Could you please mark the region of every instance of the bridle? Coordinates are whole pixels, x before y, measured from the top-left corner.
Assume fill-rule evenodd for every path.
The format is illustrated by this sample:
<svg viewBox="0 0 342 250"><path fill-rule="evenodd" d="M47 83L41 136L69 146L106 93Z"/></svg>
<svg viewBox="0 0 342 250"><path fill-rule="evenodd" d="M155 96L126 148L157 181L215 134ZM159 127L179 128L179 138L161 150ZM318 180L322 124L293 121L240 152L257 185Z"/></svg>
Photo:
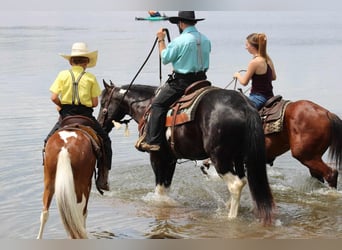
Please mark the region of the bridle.
<svg viewBox="0 0 342 250"><path fill-rule="evenodd" d="M108 118L108 109L111 102L113 98L115 90L115 86L113 86L113 87L109 93L109 95L105 102L104 107L102 110L102 118L99 122L102 127L103 127L104 123ZM129 86L129 87L124 93L120 99L119 103L117 107L114 111L112 116L115 116L116 112L118 112L119 108L121 105L129 90L131 86ZM131 113L133 104L140 103L138 102L143 102L150 99L150 100L154 97L150 98L146 98L141 100L136 100L130 103L129 108L129 113ZM125 124L127 125L133 118L131 117L132 118L128 119L117 121L118 123Z"/></svg>
<svg viewBox="0 0 342 250"><path fill-rule="evenodd" d="M115 88L114 85L109 94L109 98L106 99L104 107L102 110L102 114L101 118L102 118L99 122L102 128L104 124L104 122L108 117L108 111L109 105L110 103L114 93Z"/></svg>
<svg viewBox="0 0 342 250"><path fill-rule="evenodd" d="M115 90L115 87L112 83L113 88L111 90L109 94L109 97L106 99L104 107L102 110L102 118L99 122L102 128L104 124L104 121L108 119L108 109L114 94ZM121 104L126 96L128 91L130 88L132 84L131 84L127 90L126 90L121 98L117 107L114 111L112 116L115 116ZM134 118L129 118L131 119L127 119L119 121L119 123L128 125L127 124Z"/></svg>

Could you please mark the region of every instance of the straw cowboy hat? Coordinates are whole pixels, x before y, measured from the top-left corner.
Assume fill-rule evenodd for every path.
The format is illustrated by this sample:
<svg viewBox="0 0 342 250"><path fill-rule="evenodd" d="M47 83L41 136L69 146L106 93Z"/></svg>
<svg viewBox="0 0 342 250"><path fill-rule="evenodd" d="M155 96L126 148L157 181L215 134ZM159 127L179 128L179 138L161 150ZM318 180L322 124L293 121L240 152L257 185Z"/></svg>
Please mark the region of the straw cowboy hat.
<svg viewBox="0 0 342 250"><path fill-rule="evenodd" d="M97 61L98 51L89 51L86 43L82 42L77 42L72 45L71 53L70 55L64 54L59 54L63 57L69 61L70 61L70 58L75 57L80 57L80 56L89 58L89 62L87 66L88 68L93 67L96 65Z"/></svg>
<svg viewBox="0 0 342 250"><path fill-rule="evenodd" d="M169 17L169 21L174 24L176 24L180 21L196 21L194 22L205 20L204 18L196 19L195 16L195 12L193 11L180 11L179 10L178 15L179 16Z"/></svg>

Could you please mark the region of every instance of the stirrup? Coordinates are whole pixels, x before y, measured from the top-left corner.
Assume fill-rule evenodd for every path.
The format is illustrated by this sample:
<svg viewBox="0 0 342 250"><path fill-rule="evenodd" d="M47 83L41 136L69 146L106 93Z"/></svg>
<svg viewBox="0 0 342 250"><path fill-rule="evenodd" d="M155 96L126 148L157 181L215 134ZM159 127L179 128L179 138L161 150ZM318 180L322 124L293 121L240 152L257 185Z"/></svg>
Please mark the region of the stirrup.
<svg viewBox="0 0 342 250"><path fill-rule="evenodd" d="M146 137L146 133L143 133L139 138L135 144L135 146L138 150L141 146L142 141L143 142Z"/></svg>
<svg viewBox="0 0 342 250"><path fill-rule="evenodd" d="M141 146L137 149L141 151L143 151L145 152L146 151L148 152L155 151L153 152L158 151L160 150L160 146L155 144L149 144L145 142L143 142L139 145Z"/></svg>

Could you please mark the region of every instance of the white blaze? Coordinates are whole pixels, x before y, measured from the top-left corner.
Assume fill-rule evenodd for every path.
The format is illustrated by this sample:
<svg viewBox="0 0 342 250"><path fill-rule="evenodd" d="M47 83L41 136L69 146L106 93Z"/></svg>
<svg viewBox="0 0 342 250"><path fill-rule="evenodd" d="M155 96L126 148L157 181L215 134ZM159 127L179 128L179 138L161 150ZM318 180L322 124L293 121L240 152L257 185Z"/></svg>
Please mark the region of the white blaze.
<svg viewBox="0 0 342 250"><path fill-rule="evenodd" d="M123 95L128 91L124 89L120 89L119 92L119 93Z"/></svg>

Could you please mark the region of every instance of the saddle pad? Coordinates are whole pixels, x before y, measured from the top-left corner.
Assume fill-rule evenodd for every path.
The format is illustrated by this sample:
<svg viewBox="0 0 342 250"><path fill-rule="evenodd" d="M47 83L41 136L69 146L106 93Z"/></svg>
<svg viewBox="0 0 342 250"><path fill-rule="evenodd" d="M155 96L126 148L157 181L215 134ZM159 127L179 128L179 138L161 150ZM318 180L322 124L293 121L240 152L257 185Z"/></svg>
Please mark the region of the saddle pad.
<svg viewBox="0 0 342 250"><path fill-rule="evenodd" d="M275 104L268 108L265 107L261 110L259 112L260 115L263 123L264 133L265 135L280 132L284 129L283 128L284 116L286 108L290 101L286 100L280 100L279 102L273 103Z"/></svg>

